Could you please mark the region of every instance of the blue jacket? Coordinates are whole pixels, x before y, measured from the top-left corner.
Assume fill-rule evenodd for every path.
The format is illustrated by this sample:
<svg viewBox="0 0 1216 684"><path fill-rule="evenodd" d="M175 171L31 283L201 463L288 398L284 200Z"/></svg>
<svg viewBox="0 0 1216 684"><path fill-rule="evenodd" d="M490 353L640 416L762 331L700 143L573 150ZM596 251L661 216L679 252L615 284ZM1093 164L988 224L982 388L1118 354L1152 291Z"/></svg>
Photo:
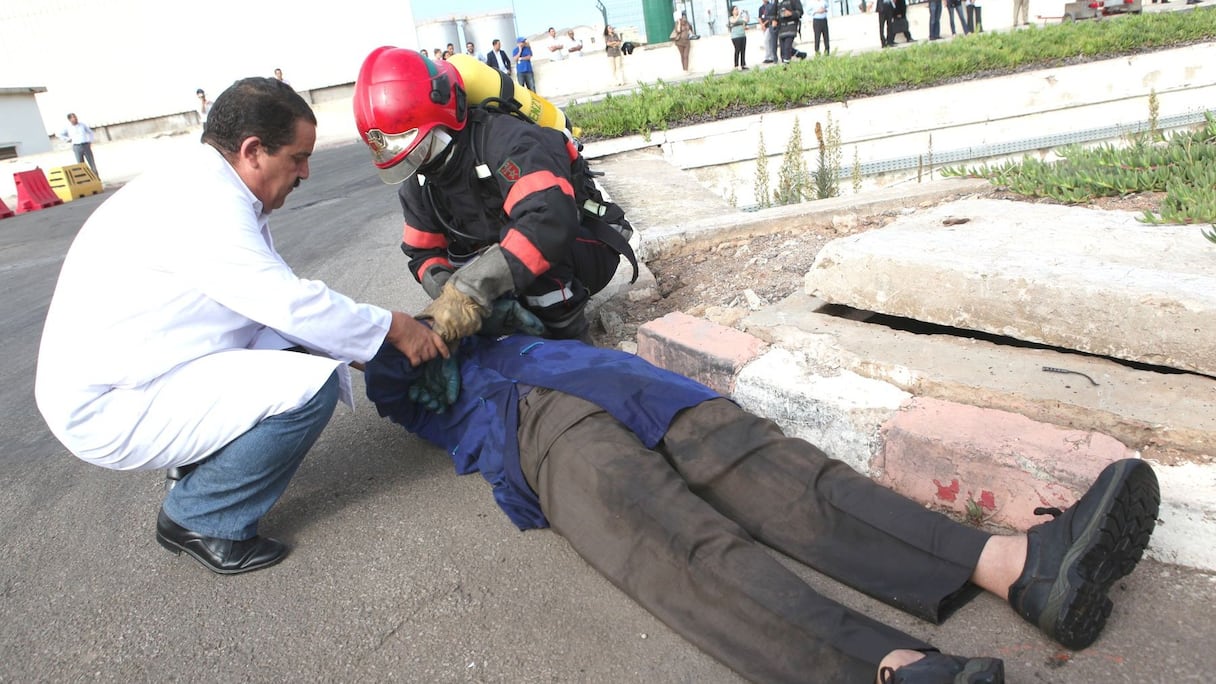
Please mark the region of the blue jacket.
<svg viewBox="0 0 1216 684"><path fill-rule="evenodd" d="M400 352L387 343L365 367L366 393L382 415L444 449L451 457L459 475L478 471L491 484L496 502L521 530L548 526L536 495L527 483L520 468L517 436L519 391L518 384L548 388L574 395L600 406L636 434L645 447L652 448L661 441L677 412L721 395L692 380L657 367L632 354L589 346L576 341L542 339L519 334L493 340L477 336L464 339L458 351L463 385L457 401L442 414L431 413L408 398L408 387L420 374Z"/></svg>

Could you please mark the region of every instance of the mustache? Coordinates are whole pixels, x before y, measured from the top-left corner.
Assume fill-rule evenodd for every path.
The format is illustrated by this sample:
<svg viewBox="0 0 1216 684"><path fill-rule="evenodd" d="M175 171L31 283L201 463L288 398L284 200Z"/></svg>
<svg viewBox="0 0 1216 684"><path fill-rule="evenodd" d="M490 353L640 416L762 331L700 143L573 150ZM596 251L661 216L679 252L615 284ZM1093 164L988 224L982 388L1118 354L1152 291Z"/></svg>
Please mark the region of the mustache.
<svg viewBox="0 0 1216 684"><path fill-rule="evenodd" d="M302 177L297 177L293 185L293 189L298 188L301 183L302 183L303 179Z"/></svg>

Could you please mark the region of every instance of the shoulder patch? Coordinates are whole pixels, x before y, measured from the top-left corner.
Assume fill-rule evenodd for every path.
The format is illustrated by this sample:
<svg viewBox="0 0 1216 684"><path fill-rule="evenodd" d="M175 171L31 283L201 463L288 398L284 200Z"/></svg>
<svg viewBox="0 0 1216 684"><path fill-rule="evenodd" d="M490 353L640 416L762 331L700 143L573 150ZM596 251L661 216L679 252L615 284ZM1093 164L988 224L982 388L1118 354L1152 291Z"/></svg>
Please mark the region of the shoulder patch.
<svg viewBox="0 0 1216 684"><path fill-rule="evenodd" d="M517 164L508 159L498 167L497 171L507 180L511 182L518 181L521 175L521 171Z"/></svg>

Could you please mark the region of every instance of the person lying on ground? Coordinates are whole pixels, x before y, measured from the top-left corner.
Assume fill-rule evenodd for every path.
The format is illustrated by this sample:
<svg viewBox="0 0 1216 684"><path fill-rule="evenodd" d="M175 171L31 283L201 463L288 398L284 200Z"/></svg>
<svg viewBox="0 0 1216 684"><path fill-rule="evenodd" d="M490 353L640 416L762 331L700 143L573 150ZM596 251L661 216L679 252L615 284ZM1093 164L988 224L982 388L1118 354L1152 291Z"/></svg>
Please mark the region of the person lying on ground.
<svg viewBox="0 0 1216 684"><path fill-rule="evenodd" d="M366 393L383 416L445 449L460 473L481 472L502 510L521 530L549 526L605 577L686 639L751 681L801 682L811 673L822 682L1003 682L1003 662L997 658L944 656L932 645L823 597L764 549L770 547L853 588L935 624L983 589L1007 600L1017 613L1067 648L1084 649L1098 638L1111 611L1110 585L1133 570L1149 541L1160 502L1155 472L1139 459L1111 463L1075 505L1023 534L994 535L966 526L881 486L806 441L785 436L773 422L751 414L705 386L623 352L520 334L487 337L513 328L538 333L544 327L517 304L502 299L480 335L465 338L452 356L415 367L388 344L365 366Z"/></svg>

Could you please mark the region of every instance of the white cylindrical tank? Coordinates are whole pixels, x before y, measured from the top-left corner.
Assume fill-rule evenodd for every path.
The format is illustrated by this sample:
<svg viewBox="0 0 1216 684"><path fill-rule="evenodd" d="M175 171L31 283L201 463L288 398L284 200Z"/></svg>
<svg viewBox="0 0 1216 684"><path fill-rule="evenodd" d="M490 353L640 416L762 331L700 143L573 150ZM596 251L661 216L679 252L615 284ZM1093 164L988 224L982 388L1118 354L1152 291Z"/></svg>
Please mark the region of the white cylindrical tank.
<svg viewBox="0 0 1216 684"><path fill-rule="evenodd" d="M503 48L509 54L516 44L515 21L512 12L493 12L464 18L463 28L466 42L470 41L474 43L477 53L482 56L490 50L492 41L496 39L500 40Z"/></svg>
<svg viewBox="0 0 1216 684"><path fill-rule="evenodd" d="M457 28L457 22L455 16L423 22L416 25L416 31L419 49L427 51L428 56L433 56L433 50L438 47L442 52L449 42L454 45L457 53L463 52L463 48Z"/></svg>

